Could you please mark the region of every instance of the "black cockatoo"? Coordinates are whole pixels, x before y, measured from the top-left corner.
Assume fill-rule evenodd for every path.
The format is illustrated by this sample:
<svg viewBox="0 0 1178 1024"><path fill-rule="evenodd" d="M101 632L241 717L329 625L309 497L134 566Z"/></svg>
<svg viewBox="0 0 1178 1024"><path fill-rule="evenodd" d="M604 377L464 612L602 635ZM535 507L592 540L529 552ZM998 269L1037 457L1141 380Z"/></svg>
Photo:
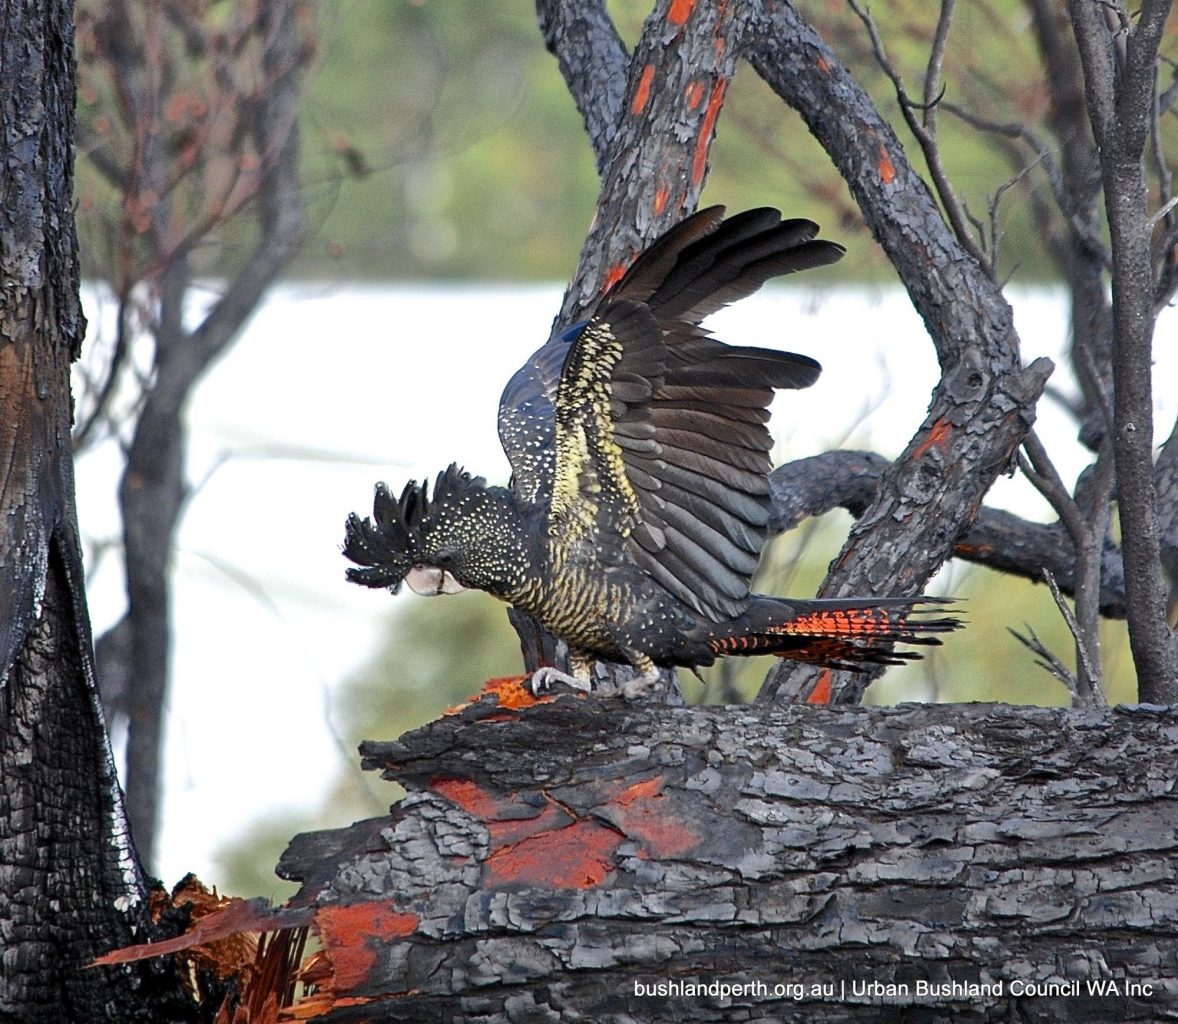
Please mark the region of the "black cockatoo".
<svg viewBox="0 0 1178 1024"><path fill-rule="evenodd" d="M439 474L433 488L411 481L397 497L379 483L372 518L348 517L344 553L354 564L347 577L358 584L397 590L404 579L420 595L480 588L529 613L569 647L572 677L546 667L532 676L533 689L559 679L589 689L594 658L631 664L637 676L622 689L632 697L658 678L658 666L702 667L725 655L771 654L832 667L853 668L916 657L893 649L893 643L930 644L959 623L951 616L929 617L924 599L794 600L752 594L749 587L766 538L771 438L766 426L774 390L809 387L819 377L820 365L804 355L723 344L699 326L704 317L756 290L771 277L835 263L845 250L816 236L817 226L808 220L783 220L776 209L755 209L724 220L722 207L711 207L682 220L637 257L626 273L600 296L585 320L561 329L512 376L500 401L499 434L513 471L510 488L495 487L453 465Z"/></svg>

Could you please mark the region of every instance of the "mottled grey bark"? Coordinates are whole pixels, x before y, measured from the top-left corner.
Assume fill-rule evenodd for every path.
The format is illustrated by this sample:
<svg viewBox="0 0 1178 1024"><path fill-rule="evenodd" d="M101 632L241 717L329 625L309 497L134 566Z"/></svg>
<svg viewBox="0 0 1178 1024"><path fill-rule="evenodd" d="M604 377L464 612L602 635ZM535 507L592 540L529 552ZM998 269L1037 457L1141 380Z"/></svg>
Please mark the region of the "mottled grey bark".
<svg viewBox="0 0 1178 1024"><path fill-rule="evenodd" d="M783 707L667 709L573 698L510 715L485 702L389 743L364 744L365 761L410 790L389 817L295 839L279 870L307 884L292 903L343 910L364 929L330 929L326 949L338 965L328 1021L621 1021L1155 1020L1178 1009L1178 839L1172 782L1178 768L1178 718L1173 711L1021 709L976 705L857 709ZM731 999L643 997L634 984L671 981L764 983L767 989ZM1011 983L1119 980L1122 996L1010 998ZM1003 984L1003 993L945 1000L915 994L919 982ZM834 986L835 995L793 1000L772 987L793 982ZM910 986L893 998L853 995L851 984L872 981ZM1149 995L1123 996L1126 979L1150 986Z"/></svg>
<svg viewBox="0 0 1178 1024"><path fill-rule="evenodd" d="M1112 305L1113 449L1115 456L1119 515L1123 536L1129 635L1143 700L1178 702L1178 638L1168 626L1153 464L1152 347L1154 320L1154 279L1144 154L1154 117L1158 48L1171 7L1169 0L1145 0L1134 24L1108 24L1104 10L1082 0L1070 0L1069 7L1084 71L1087 112L1098 147L1112 251Z"/></svg>
<svg viewBox="0 0 1178 1024"><path fill-rule="evenodd" d="M570 92L583 118L599 174L604 174L610 148L620 122L627 89L629 55L610 17L604 0L537 0L536 7L539 26L548 49L557 59L563 76L570 85Z"/></svg>

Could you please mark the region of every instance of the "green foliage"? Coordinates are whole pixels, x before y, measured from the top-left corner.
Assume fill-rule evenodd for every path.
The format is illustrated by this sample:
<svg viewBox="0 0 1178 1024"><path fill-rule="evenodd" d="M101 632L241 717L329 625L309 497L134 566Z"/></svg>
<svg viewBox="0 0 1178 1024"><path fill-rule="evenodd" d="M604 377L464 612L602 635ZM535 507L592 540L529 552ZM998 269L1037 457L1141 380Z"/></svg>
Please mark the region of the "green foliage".
<svg viewBox="0 0 1178 1024"><path fill-rule="evenodd" d="M582 123L552 57L543 49L531 4L451 4L422 0L332 0L322 5L323 63L305 109L305 156L318 234L302 264L303 272L372 277L563 279L570 273L597 198L598 182ZM891 280L894 272L866 230L843 182L801 121L745 66L728 93L711 156L711 173L703 200L737 209L766 203L817 221L850 248L836 274ZM1022 4L1004 1L960 6L946 62L947 98L998 122L1033 122L1042 115L1042 70L1026 34ZM989 200L1032 156L941 111L939 121L947 170L973 215L989 231ZM898 129L908 153L922 166L919 149L901 122L894 89L869 54L866 32L844 4L803 3ZM875 13L909 90L917 100L938 7L910 2L881 5ZM995 215L1008 265L1024 280L1052 274L1030 218L1031 190L1046 188L1041 173L1006 193ZM643 0L610 3L624 40L632 44L651 5Z"/></svg>
<svg viewBox="0 0 1178 1024"><path fill-rule="evenodd" d="M560 277L571 273L577 253L568 240L582 236L592 214L597 179L578 116L553 59L542 49L531 5L332 1L326 5L324 63L307 104L309 181L316 182L320 245L310 251L303 269L319 272L335 270L347 276L398 277Z"/></svg>

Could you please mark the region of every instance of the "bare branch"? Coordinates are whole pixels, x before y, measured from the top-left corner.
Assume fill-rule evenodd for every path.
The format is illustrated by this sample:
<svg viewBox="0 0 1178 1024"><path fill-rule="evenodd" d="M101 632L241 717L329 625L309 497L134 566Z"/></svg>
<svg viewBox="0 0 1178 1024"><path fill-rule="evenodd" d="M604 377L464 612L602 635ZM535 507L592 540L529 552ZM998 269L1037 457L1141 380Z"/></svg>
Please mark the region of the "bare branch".
<svg viewBox="0 0 1178 1024"><path fill-rule="evenodd" d="M1024 142L1035 154L1035 160L1016 171L1016 178L1020 178L1041 163L1044 168L1047 179L1060 212L1066 219L1072 229L1090 251L1099 255L1101 261L1106 267L1111 266L1111 257L1103 240L1094 228L1080 219L1075 212L1075 198L1070 192L1063 173L1052 150L1033 130L1018 122L999 122L986 119L952 102L942 100L940 107L973 127L1011 139ZM1013 183L1014 178L1005 187Z"/></svg>
<svg viewBox="0 0 1178 1024"><path fill-rule="evenodd" d="M1094 638L1087 628L1081 625L1067 604L1053 575L1046 568L1043 574L1058 609L1073 637L1080 669L1073 690L1077 703L1088 706L1101 706L1108 703L1101 683L1102 673L1099 661L1099 649L1098 636Z"/></svg>
<svg viewBox="0 0 1178 1024"><path fill-rule="evenodd" d="M967 223L969 219L944 167L936 136L935 105L931 100L926 79L926 98L922 119L916 117L917 106L908 95L901 75L886 53L876 25L870 13L855 0L848 0L849 4L866 26L878 64L893 84L905 120L922 149L939 197L958 241L992 277L994 270L989 257L975 241ZM940 61L943 57L945 40L942 35L947 36L953 5L952 0L943 0L937 31L937 37L929 63L929 74L935 81L939 80Z"/></svg>
<svg viewBox="0 0 1178 1024"><path fill-rule="evenodd" d="M915 594L950 555L958 538L967 529L994 477L1008 466L1033 416L1033 408L1052 367L1044 360L1023 369L1009 308L986 271L948 229L927 188L907 161L890 127L828 46L787 0L763 5L749 61L783 99L798 110L846 180L867 221L899 273L935 344L944 373L924 422L900 459L886 472L873 505L856 524L822 589L823 596L839 596L854 592ZM784 684L781 672L769 679L761 695L771 698ZM854 686L835 699L858 699Z"/></svg>
<svg viewBox="0 0 1178 1024"><path fill-rule="evenodd" d="M833 451L781 465L769 477L772 500L770 527L772 534L792 529L809 516L819 516L840 507L858 519L871 505L889 461L874 453L859 451ZM971 528L954 543L953 556L998 571L1012 574L1034 581L1041 581L1044 568L1051 572L1065 593L1075 595L1078 561L1074 544L1061 524L1045 524L1028 521L1008 512L983 506ZM1110 618L1125 618L1123 568L1119 551L1106 536L1099 547L1098 606L1101 614ZM1173 495L1174 506L1178 509L1178 469L1176 465ZM1174 554L1178 557L1178 522L1174 525Z"/></svg>
<svg viewBox="0 0 1178 1024"><path fill-rule="evenodd" d="M568 89L582 116L594 154L599 175L604 173L614 136L622 119L630 58L610 16L603 0L578 0L571 2L556 0L537 0L536 5L540 28L547 48L557 59Z"/></svg>
<svg viewBox="0 0 1178 1024"><path fill-rule="evenodd" d="M1110 47L1107 27L1092 4L1070 0L1069 6L1083 65L1087 104L1097 142L1114 257L1112 281L1113 313L1114 446L1119 508L1126 565L1128 622L1141 699L1152 702L1178 701L1178 643L1166 620L1166 589L1161 564L1161 542L1153 477L1152 344L1155 289L1148 231L1143 156L1153 118L1157 49L1171 5L1169 0L1145 0L1135 27L1126 34L1124 63L1118 67Z"/></svg>
<svg viewBox="0 0 1178 1024"><path fill-rule="evenodd" d="M1017 640L1031 651L1037 657L1037 664L1068 688L1069 692L1075 695L1077 689L1076 678L1059 657L1044 644L1030 625L1025 623L1026 635L1009 626L1006 630Z"/></svg>

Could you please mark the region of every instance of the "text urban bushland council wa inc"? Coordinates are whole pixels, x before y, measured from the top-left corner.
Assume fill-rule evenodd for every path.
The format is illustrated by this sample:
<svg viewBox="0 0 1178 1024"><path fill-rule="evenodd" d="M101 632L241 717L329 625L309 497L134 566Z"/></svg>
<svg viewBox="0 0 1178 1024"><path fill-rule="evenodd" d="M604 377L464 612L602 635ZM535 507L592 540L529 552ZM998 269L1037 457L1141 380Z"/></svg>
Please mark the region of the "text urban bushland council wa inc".
<svg viewBox="0 0 1178 1024"><path fill-rule="evenodd" d="M932 1000L972 1001L1016 997L1116 997L1151 998L1155 988L1152 982L1123 979L1098 979L1059 981L1000 980L989 982L937 981L888 982L860 979L825 982L705 981L690 979L634 980L633 996L646 998L787 999L795 1001L876 1000L887 1002L918 1002Z"/></svg>

